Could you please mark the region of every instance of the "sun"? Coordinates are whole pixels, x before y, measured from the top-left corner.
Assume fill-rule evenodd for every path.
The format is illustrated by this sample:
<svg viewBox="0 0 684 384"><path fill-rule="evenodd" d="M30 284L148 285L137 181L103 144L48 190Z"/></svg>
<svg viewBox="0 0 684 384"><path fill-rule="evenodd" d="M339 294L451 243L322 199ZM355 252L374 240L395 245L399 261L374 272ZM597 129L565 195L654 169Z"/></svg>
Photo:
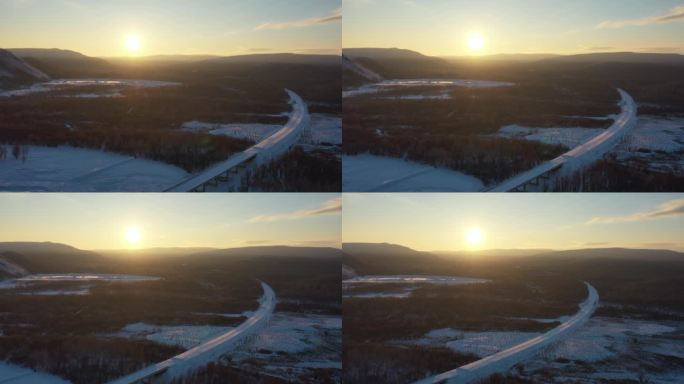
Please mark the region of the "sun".
<svg viewBox="0 0 684 384"><path fill-rule="evenodd" d="M472 227L474 228L469 228L466 233L466 239L468 243L470 246L475 247L481 245L484 239L484 236L481 229L476 227Z"/></svg>
<svg viewBox="0 0 684 384"><path fill-rule="evenodd" d="M130 35L126 37L125 43L125 47L128 52L132 54L135 54L139 52L142 46L142 42L140 37L137 35Z"/></svg>
<svg viewBox="0 0 684 384"><path fill-rule="evenodd" d="M124 238L127 243L130 247L134 247L138 245L142 239L142 233L139 227L131 226L131 227L127 227L125 230Z"/></svg>
<svg viewBox="0 0 684 384"><path fill-rule="evenodd" d="M479 33L470 33L467 37L467 45L470 51L474 53L478 53L482 51L485 47L485 39L483 35Z"/></svg>

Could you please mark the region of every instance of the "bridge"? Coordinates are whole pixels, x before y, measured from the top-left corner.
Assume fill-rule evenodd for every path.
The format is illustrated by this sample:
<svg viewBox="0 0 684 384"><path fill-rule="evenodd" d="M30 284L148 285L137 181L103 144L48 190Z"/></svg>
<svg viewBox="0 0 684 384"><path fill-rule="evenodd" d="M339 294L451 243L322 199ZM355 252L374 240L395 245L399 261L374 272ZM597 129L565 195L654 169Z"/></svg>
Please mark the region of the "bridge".
<svg viewBox="0 0 684 384"><path fill-rule="evenodd" d="M593 286L585 282L588 292L587 298L580 305L580 310L564 323L543 334L512 347L450 371L415 382L414 384L436 384L440 383L457 384L467 384L484 379L495 373L504 373L518 363L531 357L536 353L567 336L583 325L591 316L598 305L599 299L598 293Z"/></svg>
<svg viewBox="0 0 684 384"><path fill-rule="evenodd" d="M488 192L524 192L530 187L534 188L558 175L569 175L587 166L601 158L623 139L626 134L637 125L637 107L632 97L622 89L617 89L621 97L620 105L622 109L620 114L616 117L615 121L607 130L558 157L552 160L543 163L527 171L513 177L492 188Z"/></svg>
<svg viewBox="0 0 684 384"><path fill-rule="evenodd" d="M260 282L264 292L260 300L260 306L248 319L235 328L221 335L172 358L145 368L113 381L108 384L143 384L166 383L193 370L204 366L213 361L217 360L223 355L233 349L250 336L266 325L275 308L276 300L275 293L269 285Z"/></svg>
<svg viewBox="0 0 684 384"><path fill-rule="evenodd" d="M308 124L310 119L307 106L299 95L287 89L286 90L290 98L290 102L293 106L293 110L287 123L279 130L270 136L242 152L235 154L224 161L216 164L168 189L164 192L204 192L208 186L217 186L221 183L229 181L231 177L252 166L263 164L284 154L295 144Z"/></svg>

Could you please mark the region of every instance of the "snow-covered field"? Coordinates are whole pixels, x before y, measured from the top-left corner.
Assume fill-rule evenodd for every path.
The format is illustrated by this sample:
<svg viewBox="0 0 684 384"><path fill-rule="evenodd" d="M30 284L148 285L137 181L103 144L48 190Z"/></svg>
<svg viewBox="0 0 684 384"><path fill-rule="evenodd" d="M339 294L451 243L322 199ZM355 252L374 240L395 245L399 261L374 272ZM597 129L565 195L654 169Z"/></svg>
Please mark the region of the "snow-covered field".
<svg viewBox="0 0 684 384"><path fill-rule="evenodd" d="M178 346L188 349L201 344L233 329L233 327L211 326L201 325L160 326L141 323L128 324L115 336L137 339L144 339L167 345Z"/></svg>
<svg viewBox="0 0 684 384"><path fill-rule="evenodd" d="M626 160L635 158L648 163L648 168L657 171L684 175L684 118L665 118L653 116L640 116L636 128L610 153L616 155L618 160Z"/></svg>
<svg viewBox="0 0 684 384"><path fill-rule="evenodd" d="M113 79L60 79L47 82L34 84L31 87L0 92L0 97L13 97L24 96L32 94L66 90L81 87L86 87L99 86L103 87L104 93L97 93L81 94L89 96L80 96L82 97L118 97L113 95L112 88L120 89L124 87L147 88L154 88L174 86L180 86L180 83L172 82L145 80Z"/></svg>
<svg viewBox="0 0 684 384"><path fill-rule="evenodd" d="M11 155L0 161L0 191L52 191L75 192L96 192L100 191L115 192L134 191L138 192L155 191L162 191L187 177L188 173L177 167L160 162L120 155L102 151L69 147L55 147L27 146L28 152L25 160L15 158ZM7 153L11 153L11 147L5 146Z"/></svg>
<svg viewBox="0 0 684 384"><path fill-rule="evenodd" d="M506 138L521 139L540 142L553 145L562 145L568 148L573 148L591 139L604 131L604 129L596 128L583 128L579 127L571 128L531 128L518 125L509 125L501 128L495 136Z"/></svg>
<svg viewBox="0 0 684 384"><path fill-rule="evenodd" d="M189 371L219 360L221 356L233 351L238 347L248 338L266 326L275 308L276 302L275 293L270 286L262 282L261 285L264 292L259 300L259 308L252 313L250 317L235 328L229 328L224 332L218 334L182 353L169 359L134 372L112 382L114 384L138 383L151 377L158 377L161 382L167 382L184 375ZM147 325L133 325L133 329L143 328ZM199 337L205 336L209 331L205 328ZM168 341L170 337L164 336L161 340Z"/></svg>
<svg viewBox="0 0 684 384"><path fill-rule="evenodd" d="M615 148L637 125L637 106L632 97L622 89L617 89L621 97L619 104L621 108L620 114L615 117L614 122L609 128L554 159L542 163L531 169L514 176L489 190L493 192L506 192L513 191L553 171L557 171L556 175L567 176L588 166L602 158L606 154Z"/></svg>
<svg viewBox="0 0 684 384"><path fill-rule="evenodd" d="M251 354L256 353L260 350L268 350L273 352L296 353L301 353L307 351L311 351L319 348L323 341L325 332L330 331L341 330L342 319L338 316L289 313L291 312L279 312L274 315L268 325L256 335L252 341L245 345L245 349Z"/></svg>
<svg viewBox="0 0 684 384"><path fill-rule="evenodd" d="M534 357L537 353L566 338L586 323L594 312L599 302L599 295L593 286L585 282L588 292L587 298L581 303L579 311L562 324L545 333L520 342L476 361L440 374L428 377L417 382L421 384L448 382L454 384L463 384L481 380L495 373L505 373L516 364ZM472 348L472 344L466 342L463 347ZM445 330L439 330L437 334L444 334ZM496 339L501 339L501 335L497 335Z"/></svg>
<svg viewBox="0 0 684 384"><path fill-rule="evenodd" d="M0 361L0 383L5 384L69 384L69 382L56 376L44 373L38 372L9 363Z"/></svg>
<svg viewBox="0 0 684 384"><path fill-rule="evenodd" d="M411 87L424 86L445 87L449 86L471 88L496 88L516 85L514 83L506 82L482 80L445 79L444 79L405 79L401 80L387 80L380 82L371 84L367 84L354 89L343 91L343 98L352 97L367 94L373 94L382 92L399 87Z"/></svg>
<svg viewBox="0 0 684 384"><path fill-rule="evenodd" d="M631 336L651 336L664 334L675 331L674 327L653 322L636 320L622 320L611 318L593 318L575 333L553 346L545 353L549 358L556 359L561 358L593 362L612 357L619 353L628 352ZM680 343L679 348L671 351L676 354L684 353L684 343Z"/></svg>
<svg viewBox="0 0 684 384"><path fill-rule="evenodd" d="M31 292L22 292L22 294L41 295L82 295L88 293L92 285L87 283L99 282L122 283L131 283L160 280L160 277L149 276L118 274L104 274L82 273L69 273L65 274L38 274L25 276L20 278L12 279L0 280L0 289L6 289L29 288L39 284L42 288L46 284L57 282L70 282L85 283L77 288L50 290L43 290Z"/></svg>
<svg viewBox="0 0 684 384"><path fill-rule="evenodd" d="M268 325L253 338L231 356L233 363L238 366L246 361L258 361L259 370L271 375L283 378L296 383L301 375L305 375L313 369L332 369L337 370L339 375L342 369L341 354L341 347L342 339L341 332L342 320L340 316L308 314L289 312L279 312L274 315Z"/></svg>
<svg viewBox="0 0 684 384"><path fill-rule="evenodd" d="M430 166L400 159L363 154L354 156L343 156L343 191L348 192L472 192L481 191L485 187L479 179L459 172Z"/></svg>
<svg viewBox="0 0 684 384"><path fill-rule="evenodd" d="M452 285L474 284L491 282L490 280L478 278L447 276L412 275L411 275L368 275L364 276L360 276L342 281L346 284L356 284L365 283L369 284L388 283L411 284L429 284Z"/></svg>
<svg viewBox="0 0 684 384"><path fill-rule="evenodd" d="M540 335L540 333L528 332L468 332L448 328L444 329L439 329L428 332L424 337L414 342L419 345L427 345L434 346L436 345L445 346L455 351L474 354L479 357L485 357L524 342Z"/></svg>
<svg viewBox="0 0 684 384"><path fill-rule="evenodd" d="M316 114L311 114L309 125L303 131L298 143L303 144L318 145L322 143L327 143L337 145L342 145L342 117L318 113Z"/></svg>
<svg viewBox="0 0 684 384"><path fill-rule="evenodd" d="M407 275L368 275L364 276L358 276L343 280L343 298L359 298L363 299L374 298L399 298L401 299L410 297L414 290L421 284L453 285L476 284L486 283L491 280L477 278L450 276ZM355 291L354 288L360 286L372 286L378 284L392 284L405 285L398 290L370 291Z"/></svg>
<svg viewBox="0 0 684 384"><path fill-rule="evenodd" d="M212 135L223 136L227 136L236 138L245 139L255 142L260 141L273 134L283 127L280 125L251 123L239 124L230 124L210 123L195 121L191 121L183 124L182 129L186 131L208 133Z"/></svg>

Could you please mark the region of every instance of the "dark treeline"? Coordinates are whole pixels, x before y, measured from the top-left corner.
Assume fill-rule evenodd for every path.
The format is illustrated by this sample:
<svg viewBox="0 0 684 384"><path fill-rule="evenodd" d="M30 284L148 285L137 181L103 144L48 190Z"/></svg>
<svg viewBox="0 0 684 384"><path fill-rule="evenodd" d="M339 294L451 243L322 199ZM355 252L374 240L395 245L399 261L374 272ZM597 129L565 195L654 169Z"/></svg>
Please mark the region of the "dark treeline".
<svg viewBox="0 0 684 384"><path fill-rule="evenodd" d="M459 366L464 365L478 359L473 355L461 354L444 347L402 346L397 346L378 343L361 343L345 340L343 359L344 368L343 377L344 383L355 384L373 383L382 384L392 384L409 383L421 379L431 373L435 374L447 371Z"/></svg>
<svg viewBox="0 0 684 384"><path fill-rule="evenodd" d="M638 168L632 167L627 164L623 164L611 159L603 159L588 168L556 181L556 184L552 187L552 191L573 192L598 192L609 191L632 192L661 192L684 191L684 177L673 174L669 174L651 171L646 168Z"/></svg>
<svg viewBox="0 0 684 384"><path fill-rule="evenodd" d="M320 152L307 152L297 146L282 157L267 164L261 166L244 176L242 180L242 190L254 192L337 192L341 191L341 172L342 166L341 161L337 155Z"/></svg>

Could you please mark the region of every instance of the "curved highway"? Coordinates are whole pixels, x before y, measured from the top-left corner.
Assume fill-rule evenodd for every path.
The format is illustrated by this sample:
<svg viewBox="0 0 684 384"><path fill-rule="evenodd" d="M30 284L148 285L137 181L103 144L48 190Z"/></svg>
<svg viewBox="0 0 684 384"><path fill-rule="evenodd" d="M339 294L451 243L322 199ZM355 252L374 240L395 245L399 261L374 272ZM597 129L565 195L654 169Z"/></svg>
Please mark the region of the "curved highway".
<svg viewBox="0 0 684 384"><path fill-rule="evenodd" d="M227 177L230 172L240 167L245 167L251 164L259 165L267 162L284 154L295 144L308 124L310 118L307 106L301 97L291 90L285 89L293 106L293 110L287 123L277 132L244 151L233 155L226 160L216 164L180 183L166 190L166 192L185 192L198 190L205 185Z"/></svg>
<svg viewBox="0 0 684 384"><path fill-rule="evenodd" d="M572 317L557 327L544 334L507 349L471 363L447 372L418 381L414 384L435 384L439 383L460 384L465 384L486 378L494 373L505 373L516 364L529 358L542 349L562 339L580 327L591 317L599 302L599 294L591 284L585 282L588 292L586 300L580 304L580 310Z"/></svg>
<svg viewBox="0 0 684 384"><path fill-rule="evenodd" d="M248 319L235 328L221 335L172 358L148 367L113 381L109 384L159 383L166 383L175 378L180 377L193 370L204 366L213 361L217 360L222 356L233 349L248 337L255 333L268 322L275 308L276 302L276 297L274 292L268 284L260 282L264 293L259 300L260 306Z"/></svg>
<svg viewBox="0 0 684 384"><path fill-rule="evenodd" d="M631 130L637 125L637 105L631 96L624 90L618 89L621 99L620 103L622 110L613 123L606 131L552 160L543 163L534 168L515 176L492 188L488 192L506 192L513 191L549 173L561 169L565 176L583 168L596 161L609 151Z"/></svg>

